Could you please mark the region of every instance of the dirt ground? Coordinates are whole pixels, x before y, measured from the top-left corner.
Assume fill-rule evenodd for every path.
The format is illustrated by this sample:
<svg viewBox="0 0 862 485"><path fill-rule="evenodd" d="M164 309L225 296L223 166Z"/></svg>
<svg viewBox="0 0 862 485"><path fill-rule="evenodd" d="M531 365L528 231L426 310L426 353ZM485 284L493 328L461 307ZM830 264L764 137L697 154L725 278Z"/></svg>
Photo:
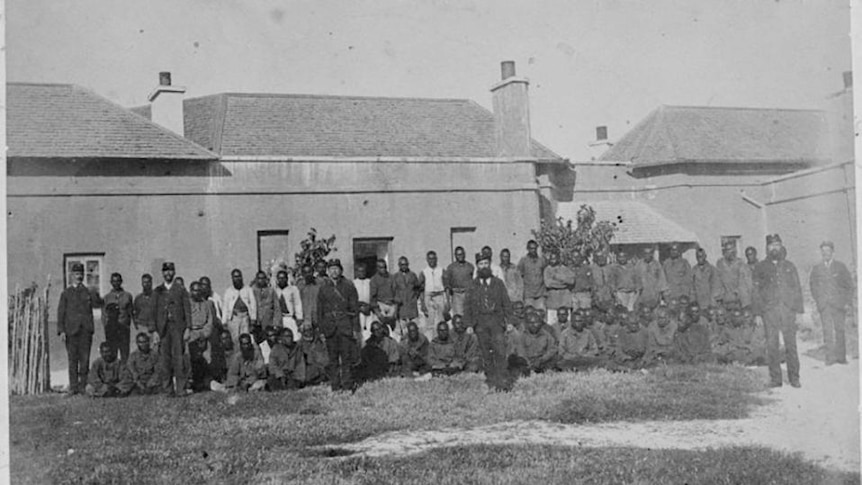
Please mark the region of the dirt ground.
<svg viewBox="0 0 862 485"><path fill-rule="evenodd" d="M793 453L800 453L806 458L832 469L859 472L860 466L859 360L852 360L849 365L828 366L803 353L811 347L804 344L800 346L803 388L795 389L788 385L763 392L772 402L755 410L750 418L738 420L656 421L630 423L624 422L587 425L567 425L542 421L516 421L469 429L448 429L387 433L356 443L339 446L356 453L371 456L404 455L422 452L433 448L479 444L543 444L582 447L638 447L654 449L701 449L732 446L757 445ZM760 367L759 372L767 379L766 369Z"/></svg>

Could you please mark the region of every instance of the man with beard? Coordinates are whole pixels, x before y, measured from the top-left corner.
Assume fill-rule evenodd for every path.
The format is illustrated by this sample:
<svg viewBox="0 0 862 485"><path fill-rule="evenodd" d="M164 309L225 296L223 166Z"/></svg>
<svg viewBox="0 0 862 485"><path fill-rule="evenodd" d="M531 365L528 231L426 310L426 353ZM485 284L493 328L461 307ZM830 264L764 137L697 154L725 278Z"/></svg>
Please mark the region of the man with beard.
<svg viewBox="0 0 862 485"><path fill-rule="evenodd" d="M325 339L329 362L327 373L332 391L355 391L355 383L353 377L353 369L359 362L359 340L361 336L358 313L358 296L354 285L342 276L343 270L340 260L334 259L327 263L328 280L319 290L317 306L320 329Z"/></svg>
<svg viewBox="0 0 862 485"><path fill-rule="evenodd" d="M696 249L696 257L697 263L692 270L692 283L694 299L700 307L705 309L715 306L717 298L720 292L720 284L716 270L707 260L707 256L706 251L702 248Z"/></svg>
<svg viewBox="0 0 862 485"><path fill-rule="evenodd" d="M398 324L396 330L401 332L403 337L403 332L407 323L413 321L415 322L419 315L418 304L421 288L419 280L416 274L410 270L408 258L401 256L398 261L398 266L399 270L392 277L396 294L395 299L398 306L397 317L398 315ZM430 322L427 327L420 330L426 337L433 332L433 329L437 322Z"/></svg>
<svg viewBox="0 0 862 485"><path fill-rule="evenodd" d="M428 362L433 376L453 375L463 370L467 362L456 357L454 342L449 338L449 326L444 322L440 322L437 326L437 336L430 342L428 356Z"/></svg>
<svg viewBox="0 0 862 485"><path fill-rule="evenodd" d="M290 329L293 335L298 335L299 326L297 322L302 322L303 318L303 310L301 294L297 286L290 283L287 271L283 270L277 272L275 289L278 303L282 314L282 322L283 328Z"/></svg>
<svg viewBox="0 0 862 485"><path fill-rule="evenodd" d="M450 296L450 301L451 311L453 315L463 315L465 312L465 303L467 291L472 283L474 271L474 266L470 263L466 261L466 254L464 248L459 246L454 250L455 261L448 266L444 274L444 285Z"/></svg>
<svg viewBox="0 0 862 485"><path fill-rule="evenodd" d="M189 296L185 289L174 281L175 269L174 262L164 262L162 268L164 282L154 290L155 296L156 324L160 339L160 367L163 380L163 390L171 395L185 395L187 380L185 358L185 344L188 340L188 336L191 317L191 308Z"/></svg>
<svg viewBox="0 0 862 485"><path fill-rule="evenodd" d="M673 243L669 249L669 258L663 262L663 269L665 276L668 290L666 295L668 299L678 299L684 296L689 298L692 293L692 271L691 266L687 260L681 257L681 248L679 243Z"/></svg>
<svg viewBox="0 0 862 485"><path fill-rule="evenodd" d="M799 363L796 346L796 314L804 312L802 293L796 266L782 257L782 242L778 233L766 236L767 259L757 263L753 277L755 302L753 306L755 314L762 317L765 325L767 344L767 355L770 378L770 387L780 387L782 383L782 375L779 352L779 331L784 339L788 379L793 387L797 388L801 387L799 376Z"/></svg>
<svg viewBox="0 0 862 485"><path fill-rule="evenodd" d="M250 334L240 334L239 339L239 352L234 354L228 368L226 383L222 386L217 383L213 382L213 390L222 391L231 391L254 392L264 390L266 385L266 366L261 355Z"/></svg>
<svg viewBox="0 0 862 485"><path fill-rule="evenodd" d="M257 311L256 340L259 342L263 340L265 330L269 327L279 328L283 327L281 308L279 304L278 297L274 289L270 286L267 274L263 271L258 271L255 278L255 282L252 288L256 303Z"/></svg>
<svg viewBox="0 0 862 485"><path fill-rule="evenodd" d="M234 347L237 348L239 335L250 333L252 325L256 324L257 316L257 301L251 288L245 286L242 273L238 268L231 271L231 287L227 288L224 295L224 303L223 308L226 318L226 326L232 337L234 343Z"/></svg>
<svg viewBox="0 0 862 485"><path fill-rule="evenodd" d="M133 317L133 296L122 288L123 279L119 273L112 273L110 281L112 290L102 298L103 309L102 314L102 321L104 328L106 341L116 350L120 353L121 362L125 363L129 357L131 328ZM134 328L138 328L137 321Z"/></svg>
<svg viewBox="0 0 862 485"><path fill-rule="evenodd" d="M716 266L719 285L718 301L726 307L737 305L743 308L751 305L751 277L748 266L737 257L736 243L728 240L723 246L723 257L718 260Z"/></svg>
<svg viewBox="0 0 862 485"><path fill-rule="evenodd" d="M268 371L268 386L270 391L288 390L300 388L305 380L305 362L299 345L294 340L293 333L289 328L277 329L271 328L275 333L267 367Z"/></svg>
<svg viewBox="0 0 862 485"><path fill-rule="evenodd" d="M148 332L152 346L158 346L158 334L156 330L153 287L153 282L151 274L144 274L141 278L142 292L136 296L133 302L133 319L137 328Z"/></svg>
<svg viewBox="0 0 862 485"><path fill-rule="evenodd" d="M490 257L480 253L476 255L477 275L466 295L465 306L464 323L473 330L477 336L482 355L487 384L496 391L510 391L514 385L515 377L509 372L507 364L505 331L512 312L511 305L504 282L492 275Z"/></svg>
<svg viewBox="0 0 862 485"><path fill-rule="evenodd" d="M475 333L469 333L461 315L457 315L453 320L453 333L450 338L454 345L454 355L456 360L464 362L463 370L470 372L478 372L482 370L482 358L479 343Z"/></svg>
<svg viewBox="0 0 862 485"><path fill-rule="evenodd" d="M809 279L811 292L821 318L824 340L827 352L826 365L841 364L847 364L846 355L845 327L846 313L851 307L854 286L850 273L844 264L834 259L834 244L830 241L824 241L820 246L822 262L813 267Z"/></svg>
<svg viewBox="0 0 862 485"><path fill-rule="evenodd" d="M544 270L547 263L543 257L539 257L538 252L538 243L534 240L530 240L527 244L527 254L518 262L518 269L522 276L524 287L524 300L525 306L540 310L545 310L545 298L546 290L544 282Z"/></svg>
<svg viewBox="0 0 862 485"><path fill-rule="evenodd" d="M400 343L400 353L402 361L402 368L404 377L418 377L422 374L426 373L431 369L428 363L429 351L429 342L425 335L419 332L417 324L411 321L407 325L407 333Z"/></svg>
<svg viewBox="0 0 862 485"><path fill-rule="evenodd" d="M147 332L140 332L136 337L137 350L132 352L126 364L125 371L120 388L122 392L143 395L148 395L157 393L161 384L157 370L158 368L158 354L152 350L150 345L151 341Z"/></svg>

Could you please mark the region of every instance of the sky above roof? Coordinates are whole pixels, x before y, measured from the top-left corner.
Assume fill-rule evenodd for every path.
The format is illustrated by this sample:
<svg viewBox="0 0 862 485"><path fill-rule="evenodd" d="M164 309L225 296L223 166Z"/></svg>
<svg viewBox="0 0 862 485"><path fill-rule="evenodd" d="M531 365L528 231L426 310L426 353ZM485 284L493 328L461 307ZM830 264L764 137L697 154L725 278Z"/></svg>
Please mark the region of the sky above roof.
<svg viewBox="0 0 862 485"><path fill-rule="evenodd" d="M572 161L588 159L596 125L608 125L611 139L619 138L659 104L797 108L819 108L826 96L842 88L842 71L851 70L848 2L787 0L776 1L652 0L648 2L547 0L542 2L440 1L297 1L213 2L204 0L128 2L105 0L8 0L6 5L7 79L11 81L76 83L126 106L141 105L158 81L158 71L172 71L174 84L188 87L188 97L224 92L256 92L382 96L469 98L490 109L490 87L499 80L501 60L515 60L519 76L529 77L533 137Z"/></svg>

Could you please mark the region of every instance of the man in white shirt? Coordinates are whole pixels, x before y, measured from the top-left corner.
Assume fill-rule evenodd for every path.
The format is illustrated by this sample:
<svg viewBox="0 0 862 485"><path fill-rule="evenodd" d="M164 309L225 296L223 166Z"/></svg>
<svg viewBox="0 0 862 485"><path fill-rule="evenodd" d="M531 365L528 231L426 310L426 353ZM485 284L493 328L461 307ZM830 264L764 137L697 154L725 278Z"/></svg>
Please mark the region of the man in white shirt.
<svg viewBox="0 0 862 485"><path fill-rule="evenodd" d="M299 335L299 326L303 320L303 310L300 292L296 285L291 284L287 272L281 269L277 274L275 291L282 314L282 320L284 328L289 328L294 335Z"/></svg>
<svg viewBox="0 0 862 485"><path fill-rule="evenodd" d="M256 300L252 288L244 285L242 272L238 269L234 269L231 273L232 286L225 290L223 310L225 319L225 326L230 333L234 344L234 348L239 348L239 336L250 332L250 327L257 319L257 309Z"/></svg>
<svg viewBox="0 0 862 485"><path fill-rule="evenodd" d="M353 282L358 294L360 327L362 336L362 346L367 339L371 337L371 324L377 320L376 316L371 310L371 297L370 278L367 277L367 266L363 263L358 263L355 268L356 277Z"/></svg>
<svg viewBox="0 0 862 485"><path fill-rule="evenodd" d="M419 279L420 285L423 289L423 296L420 301L421 308L425 318L425 323L422 329L423 333L430 339L433 339L437 324L446 321L444 314L449 311L449 303L443 281L443 268L438 265L437 255L435 251L428 251L426 256L427 266L423 269L419 275Z"/></svg>

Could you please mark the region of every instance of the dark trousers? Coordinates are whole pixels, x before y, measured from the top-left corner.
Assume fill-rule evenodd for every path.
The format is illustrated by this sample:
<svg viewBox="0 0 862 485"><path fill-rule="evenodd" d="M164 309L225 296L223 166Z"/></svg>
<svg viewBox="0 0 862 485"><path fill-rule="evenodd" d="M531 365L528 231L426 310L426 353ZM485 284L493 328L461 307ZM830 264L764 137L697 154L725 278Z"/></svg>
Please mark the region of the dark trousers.
<svg viewBox="0 0 862 485"><path fill-rule="evenodd" d="M173 379L176 378L176 393L183 393L186 385L187 376L184 356L185 352L182 329L169 327L166 333L161 339L159 347L160 355L160 371L163 382L163 391L168 392L174 391Z"/></svg>
<svg viewBox="0 0 862 485"><path fill-rule="evenodd" d="M482 356L487 385L497 390L511 390L514 383L514 378L508 369L506 350L506 343L505 328L497 322L481 322L474 328Z"/></svg>
<svg viewBox="0 0 862 485"><path fill-rule="evenodd" d="M353 337L337 332L331 336L326 337L325 341L327 349L329 360L326 370L333 391L354 389L353 371L353 367L357 365L359 360L359 354L357 342Z"/></svg>
<svg viewBox="0 0 862 485"><path fill-rule="evenodd" d="M844 308L830 305L819 310L823 329L824 342L827 350L826 360L828 363L837 362L846 362L846 349L845 326L846 316Z"/></svg>
<svg viewBox="0 0 862 485"><path fill-rule="evenodd" d="M69 367L69 392L73 394L78 393L84 393L88 378L89 368L89 358L92 341L92 333L82 330L74 335L66 335L66 345Z"/></svg>
<svg viewBox="0 0 862 485"><path fill-rule="evenodd" d="M799 361L797 351L795 313L784 305L778 305L764 310L763 317L765 328L767 351L767 358L771 383L778 384L782 383L782 373L780 364L779 345L779 333L781 333L784 343L788 379L791 383L799 381Z"/></svg>
<svg viewBox="0 0 862 485"><path fill-rule="evenodd" d="M105 340L113 348L119 350L121 362L126 362L130 353L130 334L131 332L129 327L118 323L113 323L105 325Z"/></svg>

